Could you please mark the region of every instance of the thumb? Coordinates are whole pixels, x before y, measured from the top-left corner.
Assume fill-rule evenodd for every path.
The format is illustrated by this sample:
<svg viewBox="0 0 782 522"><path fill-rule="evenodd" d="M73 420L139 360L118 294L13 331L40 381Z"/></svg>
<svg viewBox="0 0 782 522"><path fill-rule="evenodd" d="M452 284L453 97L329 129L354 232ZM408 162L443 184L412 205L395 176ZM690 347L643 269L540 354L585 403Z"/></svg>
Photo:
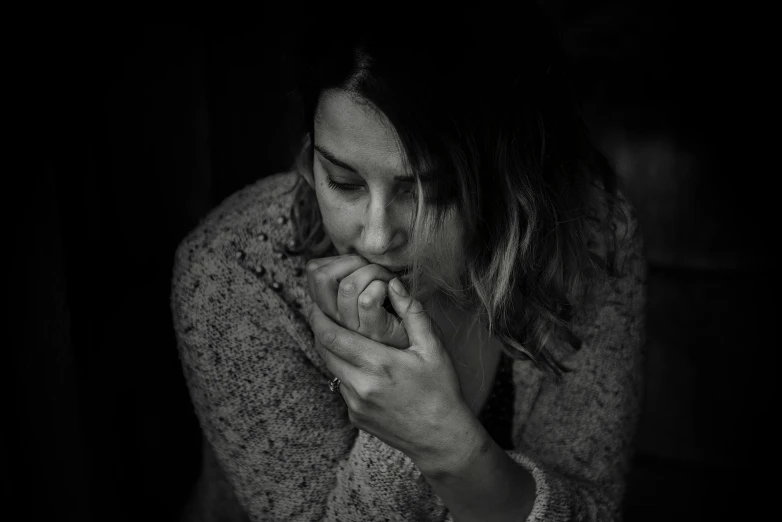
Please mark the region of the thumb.
<svg viewBox="0 0 782 522"><path fill-rule="evenodd" d="M389 294L389 298L394 309L401 319L407 333L411 346L430 347L438 344L440 340L436 333L435 326L431 317L424 308L421 302L413 298L398 278L393 278L388 285L393 290Z"/></svg>

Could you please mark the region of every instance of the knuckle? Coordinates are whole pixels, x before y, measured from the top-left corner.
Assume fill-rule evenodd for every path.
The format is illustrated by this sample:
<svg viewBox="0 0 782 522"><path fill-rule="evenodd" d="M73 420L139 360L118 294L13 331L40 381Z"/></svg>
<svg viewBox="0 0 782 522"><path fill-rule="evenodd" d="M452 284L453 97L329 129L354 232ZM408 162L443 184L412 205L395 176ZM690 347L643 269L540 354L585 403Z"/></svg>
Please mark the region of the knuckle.
<svg viewBox="0 0 782 522"><path fill-rule="evenodd" d="M425 313L426 311L421 303L415 300L411 300L413 301L409 302L405 310L409 314L418 314Z"/></svg>
<svg viewBox="0 0 782 522"><path fill-rule="evenodd" d="M354 387L356 394L361 400L356 403L354 410L356 414L361 414L362 410L363 402L371 398L374 394L372 386L364 384L359 384Z"/></svg>
<svg viewBox="0 0 782 522"><path fill-rule="evenodd" d="M346 279L343 279L339 286L340 292L343 295L347 296L351 296L355 294L356 290L356 286L354 282Z"/></svg>
<svg viewBox="0 0 782 522"><path fill-rule="evenodd" d="M319 268L310 273L310 278L314 281L319 284L325 284L327 276L323 270Z"/></svg>
<svg viewBox="0 0 782 522"><path fill-rule="evenodd" d="M318 275L323 273L320 265L321 264L314 260L309 262L305 268L307 275L308 279L317 279Z"/></svg>
<svg viewBox="0 0 782 522"><path fill-rule="evenodd" d="M333 345L336 341L337 337L335 332L331 330L326 330L321 335L321 342L324 346L329 347Z"/></svg>
<svg viewBox="0 0 782 522"><path fill-rule="evenodd" d="M393 380L392 370L389 363L381 362L367 369L367 372L371 375L370 382L364 389L363 398L369 400L382 393L382 387L381 383L387 382Z"/></svg>
<svg viewBox="0 0 782 522"><path fill-rule="evenodd" d="M369 309L373 308L374 301L372 297L367 295L362 295L359 299L359 306L364 309Z"/></svg>
<svg viewBox="0 0 782 522"><path fill-rule="evenodd" d="M362 428L362 420L361 415L354 409L356 408L352 406L348 408L348 415L350 423L354 426L358 428Z"/></svg>

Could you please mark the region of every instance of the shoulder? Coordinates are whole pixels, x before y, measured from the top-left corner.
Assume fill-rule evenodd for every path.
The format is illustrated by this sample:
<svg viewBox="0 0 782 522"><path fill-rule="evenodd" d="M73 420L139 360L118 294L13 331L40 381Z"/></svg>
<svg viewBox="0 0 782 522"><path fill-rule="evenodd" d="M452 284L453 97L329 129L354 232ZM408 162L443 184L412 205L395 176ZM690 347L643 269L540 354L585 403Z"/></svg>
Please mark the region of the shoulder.
<svg viewBox="0 0 782 522"><path fill-rule="evenodd" d="M209 403L217 399L206 395L222 394L221 401L237 397L241 383L256 377L266 364L275 364L286 357L301 361L303 356L326 377L331 376L315 349L307 319L303 312L311 301L307 288L306 272L301 257L287 255L284 247L293 235L292 223L289 219L297 173L282 173L266 177L232 194L212 210L180 243L175 254L170 291L171 313L180 356L192 393L199 394L198 402ZM277 355L273 358L267 357L270 352Z"/></svg>
<svg viewBox="0 0 782 522"><path fill-rule="evenodd" d="M590 209L588 248L606 267L605 277L599 276L589 284L587 295L580 299L571 324L574 335L582 340L591 340L590 346L578 357L584 357L591 353L603 353L600 343L595 344L595 339L629 340L638 338L638 326L643 321L647 267L642 232L634 206L620 189L614 197L598 189Z"/></svg>
<svg viewBox="0 0 782 522"><path fill-rule="evenodd" d="M600 187L594 187L589 199L590 203L587 208L587 220L589 231L587 245L590 251L605 262L619 274L633 268L627 263L643 257L644 246L642 233L635 207L627 197L622 189L618 189L615 195L610 195Z"/></svg>
<svg viewBox="0 0 782 522"><path fill-rule="evenodd" d="M293 172L284 172L267 176L233 193L212 209L184 239L183 243L191 243L195 241L219 241L223 237L222 233L230 229L235 229L258 222L264 224L281 215L287 214L293 195L292 191L297 179L297 174Z"/></svg>
<svg viewBox="0 0 782 522"><path fill-rule="evenodd" d="M617 279L629 279L635 284L644 283L646 275L646 261L645 248L642 231L634 205L626 198L623 192L619 191L616 196L614 205L608 221L612 244L610 249L612 274Z"/></svg>
<svg viewBox="0 0 782 522"><path fill-rule="evenodd" d="M202 262L202 256L207 255L213 257L231 253L252 236L261 238L264 233L271 241L283 239L286 233L285 228L280 226L286 224L292 198L292 188L296 181L296 173L286 172L265 177L233 193L210 211L179 243L176 255L176 262L188 264Z"/></svg>
<svg viewBox="0 0 782 522"><path fill-rule="evenodd" d="M297 175L294 171L268 176L234 193L214 208L179 244L175 255L171 291L172 304L175 316L206 322L219 319L227 326L236 323L240 316L252 308L254 314L268 314L270 320L278 322L286 316L293 320L296 312L307 305L306 279L302 260L297 257L288 257L283 248L294 235L289 217ZM282 324L289 331L289 324Z"/></svg>

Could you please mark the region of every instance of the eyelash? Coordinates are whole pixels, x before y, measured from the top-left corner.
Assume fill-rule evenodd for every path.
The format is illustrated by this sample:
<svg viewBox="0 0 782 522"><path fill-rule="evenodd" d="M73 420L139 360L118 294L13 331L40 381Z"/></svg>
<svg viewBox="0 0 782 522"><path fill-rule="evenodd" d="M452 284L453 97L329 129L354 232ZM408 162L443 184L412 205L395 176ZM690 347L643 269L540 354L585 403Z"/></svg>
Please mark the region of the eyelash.
<svg viewBox="0 0 782 522"><path fill-rule="evenodd" d="M345 184L335 182L327 175L327 183L330 188L337 191L348 192L352 192L362 187L357 185ZM411 191L406 191L409 195L414 196L416 193L415 188Z"/></svg>
<svg viewBox="0 0 782 522"><path fill-rule="evenodd" d="M359 187L355 185L343 184L334 182L330 177L327 177L327 183L330 188L334 190L349 192L353 191L358 189Z"/></svg>

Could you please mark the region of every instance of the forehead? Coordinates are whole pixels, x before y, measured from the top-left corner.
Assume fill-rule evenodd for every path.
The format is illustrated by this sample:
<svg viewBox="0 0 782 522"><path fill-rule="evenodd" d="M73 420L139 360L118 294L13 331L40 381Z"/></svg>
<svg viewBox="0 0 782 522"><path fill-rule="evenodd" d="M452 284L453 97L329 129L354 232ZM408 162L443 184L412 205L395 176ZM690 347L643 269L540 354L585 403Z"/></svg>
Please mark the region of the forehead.
<svg viewBox="0 0 782 522"><path fill-rule="evenodd" d="M396 133L388 119L378 110L367 103L363 103L345 91L337 90L328 90L323 93L319 101L314 122L315 136L314 143L325 148L350 164L362 174L392 176L404 174L403 156L398 142Z"/></svg>

